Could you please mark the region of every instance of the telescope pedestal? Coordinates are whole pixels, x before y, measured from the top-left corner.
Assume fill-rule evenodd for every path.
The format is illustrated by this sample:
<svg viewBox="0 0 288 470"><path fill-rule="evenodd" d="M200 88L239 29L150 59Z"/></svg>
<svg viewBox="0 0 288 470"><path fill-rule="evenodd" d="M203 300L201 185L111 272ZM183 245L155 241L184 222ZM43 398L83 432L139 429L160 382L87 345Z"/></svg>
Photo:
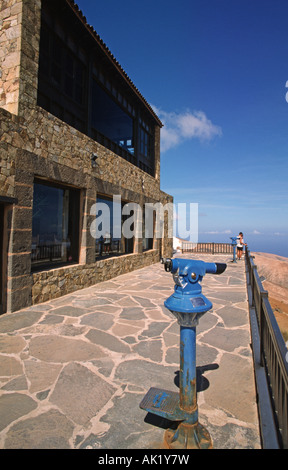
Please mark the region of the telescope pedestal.
<svg viewBox="0 0 288 470"><path fill-rule="evenodd" d="M200 260L172 259L163 260L165 270L172 273L175 284L174 292L164 303L165 307L176 317L180 326L180 356L179 393L152 388L148 392L140 404L140 408L172 421L179 422L177 429L168 429L165 433L164 442L165 448L178 449L212 448L212 441L208 432L198 421L197 393L196 380L196 328L200 317L212 308L212 304L202 293L201 282L205 273L218 274L224 273L227 264L219 263L206 263Z"/></svg>
<svg viewBox="0 0 288 470"><path fill-rule="evenodd" d="M237 237L230 237L231 241L232 239L233 254L233 258L231 262L233 263L237 263L236 256L236 251L237 241Z"/></svg>
<svg viewBox="0 0 288 470"><path fill-rule="evenodd" d="M169 449L212 449L212 440L208 431L198 422L193 425L187 424L184 422L178 426L176 432L173 430L167 430L164 435L164 445Z"/></svg>
<svg viewBox="0 0 288 470"><path fill-rule="evenodd" d="M165 432L164 439L164 447L172 449L192 449L201 448L205 449L212 448L212 440L208 432L198 421L197 393L196 386L196 324L198 324L197 314L192 315L187 313L182 313L179 317L175 311L171 312L178 318L178 321L184 322L184 325L180 324L180 356L179 393L155 388L150 389L140 404L140 408L172 421L180 422L177 429L169 429ZM202 311L199 316L203 315Z"/></svg>

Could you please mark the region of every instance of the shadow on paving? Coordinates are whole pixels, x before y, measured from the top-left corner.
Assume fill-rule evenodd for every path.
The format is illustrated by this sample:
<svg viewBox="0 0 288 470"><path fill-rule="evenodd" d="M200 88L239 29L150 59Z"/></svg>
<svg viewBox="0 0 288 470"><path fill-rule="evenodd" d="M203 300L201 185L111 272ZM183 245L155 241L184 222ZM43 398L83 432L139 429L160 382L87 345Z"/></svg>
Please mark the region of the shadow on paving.
<svg viewBox="0 0 288 470"><path fill-rule="evenodd" d="M179 392L179 324L164 306L164 300L174 291L173 277L158 263L48 302L0 317L0 449L159 449L163 447L164 430L172 424L140 409L139 405L149 389L153 387ZM227 262L227 270L220 276L208 275L203 278L203 292L213 303L213 309L202 317L197 328L197 392L200 422L209 430L215 449L235 449L260 448L260 444L248 311L244 262L235 265L227 255L199 255L206 261ZM197 258L193 255L185 257Z"/></svg>

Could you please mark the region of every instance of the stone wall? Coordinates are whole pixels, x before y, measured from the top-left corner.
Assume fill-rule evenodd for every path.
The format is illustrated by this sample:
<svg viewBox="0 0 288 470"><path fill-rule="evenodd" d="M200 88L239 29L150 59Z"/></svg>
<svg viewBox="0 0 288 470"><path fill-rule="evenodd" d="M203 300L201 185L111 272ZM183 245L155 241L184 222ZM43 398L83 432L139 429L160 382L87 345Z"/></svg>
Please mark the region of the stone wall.
<svg viewBox="0 0 288 470"><path fill-rule="evenodd" d="M158 182L152 177L113 153L39 108L33 111L28 121L0 110L0 119L1 160L0 173L1 183L0 194L17 198L9 231L8 288L10 293L9 310L15 310L47 298L49 292L50 298L61 293L82 287L85 283L98 282L103 279L99 263L95 268L95 242L90 233L90 226L94 216L90 215L91 206L96 202L97 193L110 195L119 194L124 201L132 201L141 204L160 201L164 204L172 197L160 191ZM80 261L84 266L64 268L31 276L31 263L30 259L33 198L33 183L35 175L82 189L83 193ZM108 260L103 266L106 278L108 269L110 277L147 264L159 260L159 250L153 250L152 254L138 254L123 256L115 259L112 263ZM163 240L162 256L171 256L172 244L167 240ZM99 156L96 169L91 169L90 154L95 151ZM63 280L59 273L67 273L66 288L58 289ZM51 279L55 279L57 272L60 277L58 282L51 288ZM44 295L39 295L39 279L40 279ZM30 287L36 283L31 292Z"/></svg>
<svg viewBox="0 0 288 470"><path fill-rule="evenodd" d="M39 49L40 27L41 0L1 0L0 6L0 106L14 114L24 115L28 105L35 103L37 96L37 81Z"/></svg>
<svg viewBox="0 0 288 470"><path fill-rule="evenodd" d="M2 0L0 4L0 106L17 115L18 110L19 96L20 70L21 27L22 25L22 0Z"/></svg>
<svg viewBox="0 0 288 470"><path fill-rule="evenodd" d="M28 120L0 109L0 142L1 154L0 177L0 195L13 197L17 200L8 230L8 274L7 285L9 293L8 300L8 311L14 311L34 303L41 302L55 297L109 277L138 268L159 260L159 249L150 252L128 255L95 264L95 242L90 233L90 226L94 216L90 215L91 206L96 202L97 193L110 195L119 194L124 201L132 201L141 204L160 201L165 205L167 201L172 201L172 197L160 191L159 184L154 178L64 123L40 108L35 108L31 113ZM82 217L80 260L81 265L31 275L31 236L33 197L33 183L35 175L54 181L58 181L82 189ZM163 239L161 256L172 256L172 241ZM97 167L92 170L90 158L92 152L98 153ZM40 284L43 292L38 293ZM161 247L157 241L155 247ZM54 282L58 275L58 281Z"/></svg>
<svg viewBox="0 0 288 470"><path fill-rule="evenodd" d="M131 254L114 257L98 261L90 265L79 265L45 271L33 274L32 303L38 303L47 301L95 284L106 281L118 275L124 274L149 265L159 261L159 255L158 250L151 250L141 254Z"/></svg>
<svg viewBox="0 0 288 470"><path fill-rule="evenodd" d="M17 148L11 144L12 139L10 135L11 130L13 127L17 127L17 123L15 123L12 115L4 110L0 108L0 156L1 160L0 169L0 196L9 197L14 197L15 189L15 164L16 160Z"/></svg>
<svg viewBox="0 0 288 470"><path fill-rule="evenodd" d="M154 250L143 253L141 240L136 243L136 253L108 259L95 263L95 242L90 232L91 223L95 216L90 214L91 207L96 202L97 194L112 196L120 195L123 201L135 202L139 204L173 201L172 197L160 191L160 128L156 126L156 178L151 176L41 108L37 106L37 83L39 47L41 0L3 0L0 9L0 63L1 67L0 88L0 197L9 198L9 205L6 213L4 249L5 253L5 278L7 282L7 311L15 311L35 303L41 302L117 275L123 272L127 272L157 261L160 256L172 256L172 240L154 241ZM75 187L81 191L80 250L79 264L37 273L31 274L31 259L33 187L35 177ZM91 167L91 156L94 152L98 155L96 168Z"/></svg>

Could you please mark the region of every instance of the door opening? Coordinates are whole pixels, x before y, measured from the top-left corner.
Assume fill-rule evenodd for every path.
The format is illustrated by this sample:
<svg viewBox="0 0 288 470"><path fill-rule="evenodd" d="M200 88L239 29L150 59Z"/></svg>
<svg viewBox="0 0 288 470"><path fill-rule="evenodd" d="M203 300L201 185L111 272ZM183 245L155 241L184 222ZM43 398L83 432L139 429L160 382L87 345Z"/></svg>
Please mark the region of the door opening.
<svg viewBox="0 0 288 470"><path fill-rule="evenodd" d="M5 297L4 286L4 278L3 253L4 245L3 241L4 235L4 205L0 203L0 314L4 313L4 301Z"/></svg>

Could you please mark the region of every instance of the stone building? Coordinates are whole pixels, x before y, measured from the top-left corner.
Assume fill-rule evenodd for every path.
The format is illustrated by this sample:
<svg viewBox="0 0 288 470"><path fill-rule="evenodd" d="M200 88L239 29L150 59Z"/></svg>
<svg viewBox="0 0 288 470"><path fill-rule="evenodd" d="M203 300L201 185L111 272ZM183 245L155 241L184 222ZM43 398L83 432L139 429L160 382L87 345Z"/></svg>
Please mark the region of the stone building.
<svg viewBox="0 0 288 470"><path fill-rule="evenodd" d="M106 222L103 218L96 235L92 233L91 226L103 212L96 210L100 202L108 207L110 219L119 214L122 225L128 216L123 209L129 203L137 203L143 210L147 203L172 203L172 197L160 190L160 120L92 27L88 25L82 13L72 0L2 0L0 4L0 245L0 312L12 312L69 293L123 273L157 262L161 256L171 256L173 239L167 236L168 219L165 211L163 236L147 237L144 230L131 238L120 233L110 233L109 253L99 234Z"/></svg>

